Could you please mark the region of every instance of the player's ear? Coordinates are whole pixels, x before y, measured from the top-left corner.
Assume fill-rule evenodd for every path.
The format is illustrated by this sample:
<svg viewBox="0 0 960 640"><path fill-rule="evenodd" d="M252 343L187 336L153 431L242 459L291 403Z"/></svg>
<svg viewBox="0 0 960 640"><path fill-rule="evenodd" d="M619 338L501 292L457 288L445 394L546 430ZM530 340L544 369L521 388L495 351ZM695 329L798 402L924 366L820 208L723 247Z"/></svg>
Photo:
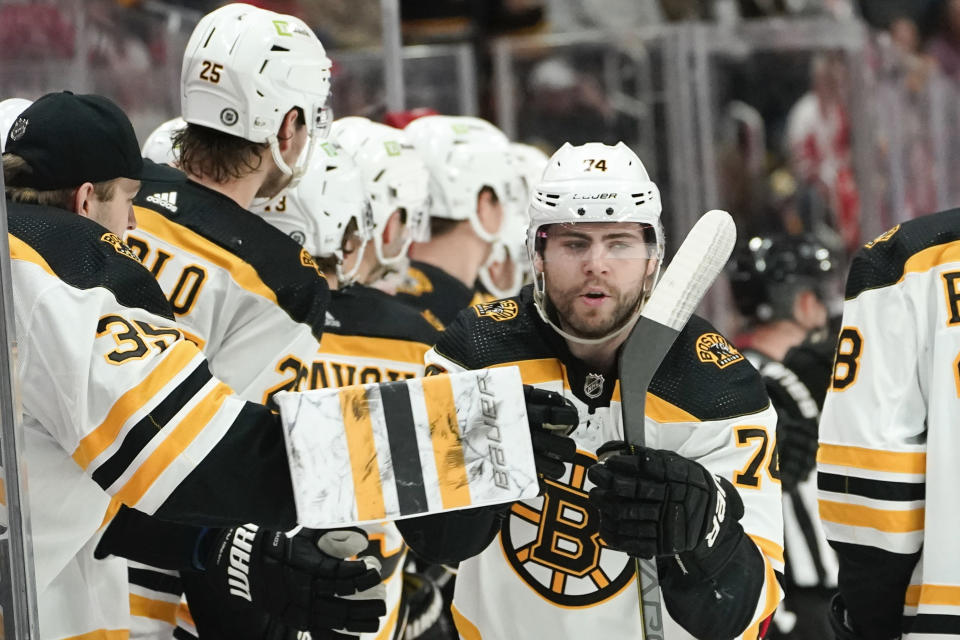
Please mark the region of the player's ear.
<svg viewBox="0 0 960 640"><path fill-rule="evenodd" d="M85 217L91 218L93 206L92 200L94 196L94 188L93 184L89 182L85 182L74 192L71 207L74 212Z"/></svg>
<svg viewBox="0 0 960 640"><path fill-rule="evenodd" d="M401 221L401 213L399 209L397 209L390 214L384 227L382 233L382 242L385 247L396 239L403 231L403 224Z"/></svg>
<svg viewBox="0 0 960 640"><path fill-rule="evenodd" d="M295 107L287 112L282 121L277 135L278 139L279 148L281 152L286 151L293 143L295 134L299 125L298 124L299 112Z"/></svg>

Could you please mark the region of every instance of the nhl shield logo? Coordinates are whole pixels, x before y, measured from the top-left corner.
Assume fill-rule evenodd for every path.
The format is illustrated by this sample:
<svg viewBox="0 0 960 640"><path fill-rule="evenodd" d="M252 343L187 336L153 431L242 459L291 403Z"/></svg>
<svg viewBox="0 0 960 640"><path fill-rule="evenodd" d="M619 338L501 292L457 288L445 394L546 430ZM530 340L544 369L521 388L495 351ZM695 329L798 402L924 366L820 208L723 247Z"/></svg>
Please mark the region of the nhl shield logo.
<svg viewBox="0 0 960 640"><path fill-rule="evenodd" d="M590 373L586 375L583 391L586 396L591 399L596 399L603 393L604 383L604 376L600 374Z"/></svg>

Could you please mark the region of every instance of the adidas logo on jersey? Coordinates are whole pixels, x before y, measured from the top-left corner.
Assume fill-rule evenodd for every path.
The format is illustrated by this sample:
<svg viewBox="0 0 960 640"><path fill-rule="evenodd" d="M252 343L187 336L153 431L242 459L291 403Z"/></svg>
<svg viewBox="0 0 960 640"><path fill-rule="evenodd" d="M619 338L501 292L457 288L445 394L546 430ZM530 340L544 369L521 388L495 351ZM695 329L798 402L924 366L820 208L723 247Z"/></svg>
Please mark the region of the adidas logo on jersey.
<svg viewBox="0 0 960 640"><path fill-rule="evenodd" d="M330 327L341 327L341 322L332 315L330 311L327 311L325 318L325 326Z"/></svg>
<svg viewBox="0 0 960 640"><path fill-rule="evenodd" d="M147 197L146 201L164 207L172 212L176 212L177 208L176 204L177 200L177 192L165 192L161 193L156 193Z"/></svg>

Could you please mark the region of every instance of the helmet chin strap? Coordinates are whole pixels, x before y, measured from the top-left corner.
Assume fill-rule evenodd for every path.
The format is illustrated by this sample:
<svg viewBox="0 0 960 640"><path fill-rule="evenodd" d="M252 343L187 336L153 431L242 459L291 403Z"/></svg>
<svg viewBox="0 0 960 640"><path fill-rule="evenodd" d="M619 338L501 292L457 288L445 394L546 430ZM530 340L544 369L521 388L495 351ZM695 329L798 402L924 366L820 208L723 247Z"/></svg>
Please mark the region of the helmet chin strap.
<svg viewBox="0 0 960 640"><path fill-rule="evenodd" d="M353 266L349 272L343 272L342 267L343 261L342 252L338 257L337 266L336 264L337 277L341 287L347 286L354 283L360 268L366 247L367 247L369 240L365 238L361 242L360 246L356 250L357 256Z"/></svg>
<svg viewBox="0 0 960 640"><path fill-rule="evenodd" d="M391 267L400 264L406 257L407 252L413 240L411 235L408 231L404 242L399 252L394 257L386 258L383 252L383 237L382 232L376 233L374 237L374 246L377 259L380 264L386 267Z"/></svg>
<svg viewBox="0 0 960 640"><path fill-rule="evenodd" d="M298 162L292 169L283 158L279 149L279 141L276 134L271 134L267 140L270 146L271 155L276 165L284 175L291 176L290 181L281 192L292 189L297 185L306 172L308 164L313 152L316 140L316 136L310 135L308 146L301 154Z"/></svg>
<svg viewBox="0 0 960 640"><path fill-rule="evenodd" d="M481 223L476 212L473 212L470 216L470 223L472 228L476 235L486 242L493 244L499 239L501 230L504 224L502 219L500 226L496 231L492 233L486 230Z"/></svg>

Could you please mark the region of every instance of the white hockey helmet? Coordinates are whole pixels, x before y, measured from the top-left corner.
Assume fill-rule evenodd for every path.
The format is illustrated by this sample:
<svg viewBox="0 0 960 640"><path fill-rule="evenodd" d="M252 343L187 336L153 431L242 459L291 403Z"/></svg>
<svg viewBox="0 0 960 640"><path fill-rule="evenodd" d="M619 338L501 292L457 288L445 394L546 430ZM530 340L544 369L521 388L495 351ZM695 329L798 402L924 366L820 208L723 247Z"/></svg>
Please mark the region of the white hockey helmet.
<svg viewBox="0 0 960 640"><path fill-rule="evenodd" d="M362 258L362 254L370 238L372 224L370 206L365 194L363 182L359 169L346 153L332 141L326 141L316 146L308 162L305 177L297 186L284 190L280 198L271 200L269 204L256 206L251 209L274 226L283 231L299 242L313 256L322 258L335 257L338 262L337 274L342 287L354 281ZM343 248L347 231L351 228L351 220L356 220L356 233L360 243L354 268L344 273L340 267L344 257Z"/></svg>
<svg viewBox="0 0 960 640"><path fill-rule="evenodd" d="M477 196L484 186L491 187L506 207L515 181L515 173L510 160L509 141L503 132L487 121L475 117L434 115L412 120L405 128L408 138L425 162L430 172L431 217L459 220L469 220L475 233L487 242L495 242L499 231L492 233L485 230L477 217Z"/></svg>
<svg viewBox="0 0 960 640"><path fill-rule="evenodd" d="M516 187L511 190L509 205L504 208L505 217L499 240L494 247L488 259L479 272L479 278L486 290L499 298L511 297L517 294L530 276L532 267L526 247L526 235L528 223L527 208L533 187L539 181L548 163L549 157L536 147L521 143L510 143L510 153L516 175ZM504 263L509 256L512 263L512 274L500 274L501 278L511 278L510 285L497 284L490 271L496 263Z"/></svg>
<svg viewBox="0 0 960 640"><path fill-rule="evenodd" d="M142 156L158 163L177 165L177 157L173 145L172 136L187 126L182 117L176 117L161 124L148 136L142 147Z"/></svg>
<svg viewBox="0 0 960 640"><path fill-rule="evenodd" d="M383 265L392 265L404 261L410 244L413 240L424 241L429 238L429 173L423 160L410 143L402 130L361 117L352 116L336 120L331 127L331 138L347 152L358 166L363 177L366 193L372 207L373 221L373 241L378 261ZM383 255L383 230L392 213L399 209L405 210L408 230L407 239L398 255L388 258Z"/></svg>
<svg viewBox="0 0 960 640"><path fill-rule="evenodd" d="M28 107L32 104L32 101L20 98L11 98L0 101L0 153L4 152L7 137L11 128L19 115Z"/></svg>
<svg viewBox="0 0 960 640"><path fill-rule="evenodd" d="M555 224L634 222L649 226L655 237L648 255L657 260L657 265L634 316L638 315L657 279L664 254L664 235L660 217L662 208L659 191L636 154L621 141L615 147L597 142L576 146L566 143L551 157L539 183L534 186L528 210L527 248L532 262L546 237L544 227ZM545 275L541 272L534 272L534 301L541 317L568 340L587 344L603 342L632 326L631 320L607 336L594 339L581 338L563 331L554 320L547 304Z"/></svg>
<svg viewBox="0 0 960 640"><path fill-rule="evenodd" d="M239 3L224 6L204 16L194 30L185 50L181 72L181 107L184 120L254 142L269 143L274 160L281 171L297 180L305 170L305 159L313 155L308 153L301 156L300 165L292 170L280 156L277 135L283 118L291 108L300 107L306 120L311 147L326 134L330 119L326 104L329 93L331 63L315 33L299 18Z"/></svg>

